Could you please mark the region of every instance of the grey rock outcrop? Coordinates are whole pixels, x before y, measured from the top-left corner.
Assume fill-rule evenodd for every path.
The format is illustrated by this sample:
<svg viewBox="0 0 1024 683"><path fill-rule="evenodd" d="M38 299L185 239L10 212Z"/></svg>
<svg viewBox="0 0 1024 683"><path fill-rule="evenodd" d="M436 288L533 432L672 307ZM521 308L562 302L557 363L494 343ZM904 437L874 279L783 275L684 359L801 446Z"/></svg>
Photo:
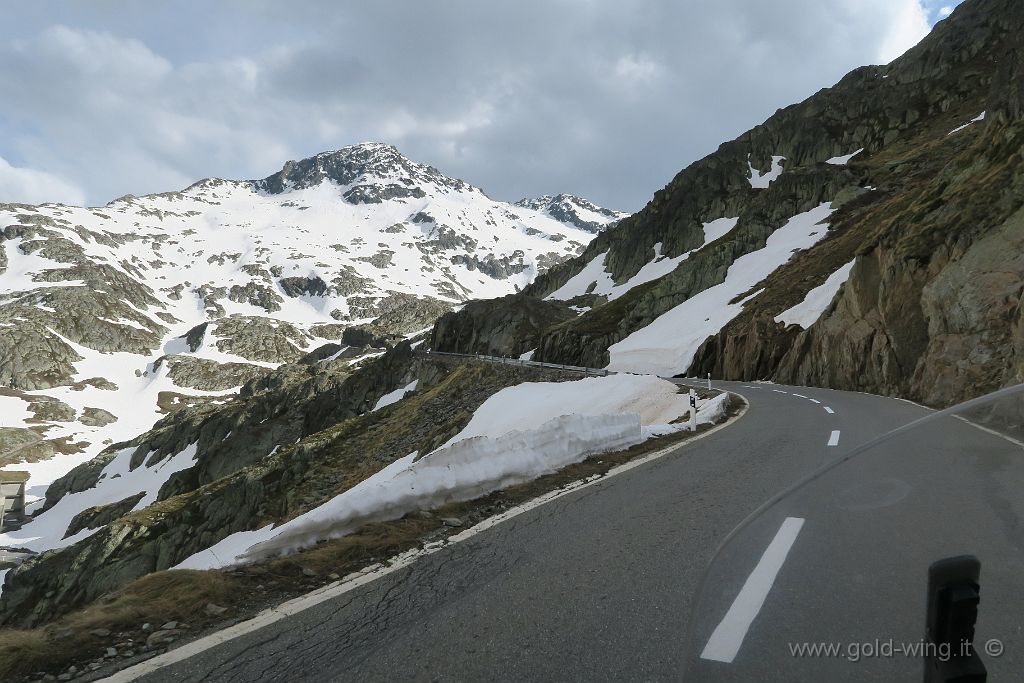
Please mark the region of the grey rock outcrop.
<svg viewBox="0 0 1024 683"><path fill-rule="evenodd" d="M103 409L91 407L84 407L82 416L78 421L87 426L104 426L116 422L118 418L109 412Z"/></svg>
<svg viewBox="0 0 1024 683"><path fill-rule="evenodd" d="M228 298L232 301L240 303L248 303L264 309L269 313L280 311L283 299L270 287L250 280L245 286L233 285L228 292Z"/></svg>
<svg viewBox="0 0 1024 683"><path fill-rule="evenodd" d="M448 190L461 190L471 187L463 181L446 177L435 168L412 162L405 158L393 146L384 144L362 144L351 146L298 161L288 161L279 172L259 181L252 181L257 187L270 193L278 194L290 189L300 189L317 186L327 179L340 186L349 188L343 196L352 203L375 203L388 198L423 197L423 184L435 185Z"/></svg>
<svg viewBox="0 0 1024 683"><path fill-rule="evenodd" d="M215 321L214 335L215 339L213 343L220 351L237 355L248 360L273 363L290 362L297 360L308 346L309 341L306 335L294 326L288 323L260 317L235 315Z"/></svg>
<svg viewBox="0 0 1024 683"><path fill-rule="evenodd" d="M271 370L262 366L244 363L220 363L206 359L183 355L174 355L159 357L153 364L153 370L158 371L165 362L169 369L168 374L174 384L180 387L198 389L209 391L222 391L240 386L254 379L268 374Z"/></svg>
<svg viewBox="0 0 1024 683"><path fill-rule="evenodd" d="M544 301L535 298L512 295L499 299L468 302L460 311L447 313L438 320L432 331L430 344L432 349L437 351L517 357L525 352L537 347L543 334L561 324L575 319L577 314L562 302Z"/></svg>
<svg viewBox="0 0 1024 683"><path fill-rule="evenodd" d="M322 296L328 292L328 284L318 276L296 277L281 278L278 283L286 295L293 298L305 295L312 296Z"/></svg>

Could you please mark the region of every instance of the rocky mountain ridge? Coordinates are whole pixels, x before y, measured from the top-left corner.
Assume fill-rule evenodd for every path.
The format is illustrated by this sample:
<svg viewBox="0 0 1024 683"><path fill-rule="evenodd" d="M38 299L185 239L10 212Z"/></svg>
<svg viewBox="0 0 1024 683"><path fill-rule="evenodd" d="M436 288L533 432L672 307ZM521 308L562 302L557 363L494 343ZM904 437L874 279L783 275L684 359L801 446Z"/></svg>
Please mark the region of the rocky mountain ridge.
<svg viewBox="0 0 1024 683"><path fill-rule="evenodd" d="M586 231L596 234L604 230L612 222L616 222L628 216L628 213L600 207L585 199L574 195L566 194L546 195L536 198L525 198L515 202L516 206L538 211L566 224L572 225Z"/></svg>
<svg viewBox="0 0 1024 683"><path fill-rule="evenodd" d="M380 203L388 199L425 198L429 193L433 195L466 192L484 195L483 191L461 180L446 176L436 168L412 161L403 156L394 146L382 143L364 143L333 151L323 152L303 160L286 162L281 171L261 180L250 181L254 188L272 194L277 194L316 187L328 180L343 189L343 197L351 203Z"/></svg>

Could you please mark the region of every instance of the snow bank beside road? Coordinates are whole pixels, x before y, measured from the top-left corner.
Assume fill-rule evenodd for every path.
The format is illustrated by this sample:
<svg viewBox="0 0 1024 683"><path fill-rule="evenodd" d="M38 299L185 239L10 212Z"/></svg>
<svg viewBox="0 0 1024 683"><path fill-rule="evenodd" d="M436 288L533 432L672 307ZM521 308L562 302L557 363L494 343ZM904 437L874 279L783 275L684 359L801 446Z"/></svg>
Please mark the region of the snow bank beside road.
<svg viewBox="0 0 1024 683"><path fill-rule="evenodd" d="M723 393L711 399L703 400L698 399L697 422L698 426L704 424L715 424L725 417L728 408L729 394ZM643 440L658 436L663 436L688 430L690 422L686 420L680 423L672 424L655 424L642 426Z"/></svg>
<svg viewBox="0 0 1024 683"><path fill-rule="evenodd" d="M469 500L501 488L529 481L599 453L626 449L651 437L685 430L686 425L668 423L689 413L688 397L669 381L647 376L614 375L557 383L526 383L504 389L482 403L464 429L440 448L418 459L416 453L409 454L324 504L276 528L233 534L208 551L201 551L179 564L179 568L216 568L296 550L322 539L342 537L368 522L395 519L411 511L434 508L452 501ZM698 404L698 423L715 422L724 414L727 394Z"/></svg>
<svg viewBox="0 0 1024 683"><path fill-rule="evenodd" d="M633 413L598 416L565 415L554 418L537 429L509 432L499 437L475 436L437 450L397 471L381 472L385 476L371 478L306 514L279 527L271 538L250 548L241 558L250 560L295 550L311 545L322 539L342 537L368 522L395 519L416 509L430 509L450 502L470 500L495 490L532 480L599 452L623 450L643 441L639 415Z"/></svg>
<svg viewBox="0 0 1024 683"><path fill-rule="evenodd" d="M554 417L566 415L585 415L594 416L637 412L643 425L669 422L689 412L688 395L679 394L676 385L654 376L610 375L567 382L525 383L503 389L487 400L478 408L465 428L442 447L448 446L462 440L478 436L498 437L515 430L535 429Z"/></svg>

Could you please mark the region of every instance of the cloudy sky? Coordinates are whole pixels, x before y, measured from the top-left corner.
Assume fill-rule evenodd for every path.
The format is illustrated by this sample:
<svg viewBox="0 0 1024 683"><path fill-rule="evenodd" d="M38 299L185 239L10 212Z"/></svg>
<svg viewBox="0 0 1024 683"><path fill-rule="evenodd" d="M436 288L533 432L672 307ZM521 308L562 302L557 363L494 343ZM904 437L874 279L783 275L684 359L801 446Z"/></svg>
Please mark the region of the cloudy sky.
<svg viewBox="0 0 1024 683"><path fill-rule="evenodd" d="M527 0L501 3L476 0L401 1L153 0L133 4L111 0L8 3L0 35L0 201L104 203L118 196L179 189L202 177L259 178L278 170L284 161L367 140L390 142L411 158L470 181L500 200L571 191L613 208L637 210L682 167L768 117L775 109L803 99L862 63L886 63L910 47L958 3L953 0Z"/></svg>

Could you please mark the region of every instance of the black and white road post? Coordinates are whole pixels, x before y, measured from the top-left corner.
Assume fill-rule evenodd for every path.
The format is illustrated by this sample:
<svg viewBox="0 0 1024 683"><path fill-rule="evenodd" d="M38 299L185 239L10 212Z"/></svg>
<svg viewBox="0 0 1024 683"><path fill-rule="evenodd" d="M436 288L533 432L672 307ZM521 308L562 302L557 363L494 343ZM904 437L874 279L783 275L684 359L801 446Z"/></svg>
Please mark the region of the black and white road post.
<svg viewBox="0 0 1024 683"><path fill-rule="evenodd" d="M697 429L697 400L695 389L690 389L690 431L695 432Z"/></svg>

